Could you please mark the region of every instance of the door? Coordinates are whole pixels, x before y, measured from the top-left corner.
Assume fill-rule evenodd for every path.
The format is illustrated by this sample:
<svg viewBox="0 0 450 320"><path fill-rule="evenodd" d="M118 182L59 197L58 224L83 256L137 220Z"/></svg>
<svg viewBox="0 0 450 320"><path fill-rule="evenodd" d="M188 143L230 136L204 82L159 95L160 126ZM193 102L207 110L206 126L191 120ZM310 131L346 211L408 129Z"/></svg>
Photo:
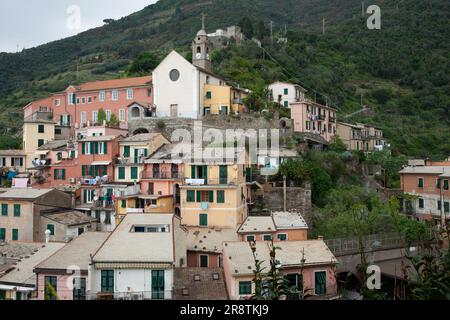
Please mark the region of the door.
<svg viewBox="0 0 450 320"><path fill-rule="evenodd" d="M200 255L200 268L208 268L209 266L208 260L208 255Z"/></svg>
<svg viewBox="0 0 450 320"><path fill-rule="evenodd" d="M73 300L86 300L86 279L84 278L74 278L73 281Z"/></svg>
<svg viewBox="0 0 450 320"><path fill-rule="evenodd" d="M326 294L326 273L325 271L321 271L319 272L315 272L315 294L320 295Z"/></svg>
<svg viewBox="0 0 450 320"><path fill-rule="evenodd" d="M171 105L170 108L170 115L173 119L174 118L178 117L178 105Z"/></svg>
<svg viewBox="0 0 450 320"><path fill-rule="evenodd" d="M153 270L152 273L152 299L164 299L164 289L165 291L164 282L164 270Z"/></svg>
<svg viewBox="0 0 450 320"><path fill-rule="evenodd" d="M154 193L154 183L152 182L151 181L148 185L148 193L149 195L153 195Z"/></svg>

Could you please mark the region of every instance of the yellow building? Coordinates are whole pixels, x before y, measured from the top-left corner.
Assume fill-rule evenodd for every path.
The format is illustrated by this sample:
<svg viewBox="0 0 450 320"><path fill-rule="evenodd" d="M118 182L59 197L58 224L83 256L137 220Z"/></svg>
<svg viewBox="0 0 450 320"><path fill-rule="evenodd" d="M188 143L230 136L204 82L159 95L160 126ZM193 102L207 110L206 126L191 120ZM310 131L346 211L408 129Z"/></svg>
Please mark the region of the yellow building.
<svg viewBox="0 0 450 320"><path fill-rule="evenodd" d="M247 209L248 191L246 181L246 169L248 165L239 163L235 161L231 163L227 162L212 162L206 161L200 164L194 163L188 163L185 167L186 176L185 183L181 188L181 215L183 224L189 226L212 227L234 227L243 222L247 215Z"/></svg>
<svg viewBox="0 0 450 320"><path fill-rule="evenodd" d="M142 173L144 169L144 161L148 156L152 154L162 146L170 143L161 133L150 133L148 134L139 134L132 136L120 141L120 155L115 165L115 178L116 182L139 182L142 176Z"/></svg>
<svg viewBox="0 0 450 320"><path fill-rule="evenodd" d="M35 154L38 148L50 141L55 140L55 128L56 124L53 120L49 120L36 118L31 120L25 120L23 126L23 149L26 155L26 162L25 166L27 170L28 169L33 167L32 161L38 158Z"/></svg>
<svg viewBox="0 0 450 320"><path fill-rule="evenodd" d="M233 87L225 85L218 85L206 84L204 88L205 96L203 102L203 115L205 116L209 114L217 115L220 114L227 115L232 113L236 114L245 112L245 107L243 101L248 95L248 90Z"/></svg>
<svg viewBox="0 0 450 320"><path fill-rule="evenodd" d="M117 206L116 210L117 214L116 219L118 225L128 213L141 213L158 214L162 213L173 214L174 212L174 196L170 195L166 196L138 195L134 195L121 199L117 200Z"/></svg>

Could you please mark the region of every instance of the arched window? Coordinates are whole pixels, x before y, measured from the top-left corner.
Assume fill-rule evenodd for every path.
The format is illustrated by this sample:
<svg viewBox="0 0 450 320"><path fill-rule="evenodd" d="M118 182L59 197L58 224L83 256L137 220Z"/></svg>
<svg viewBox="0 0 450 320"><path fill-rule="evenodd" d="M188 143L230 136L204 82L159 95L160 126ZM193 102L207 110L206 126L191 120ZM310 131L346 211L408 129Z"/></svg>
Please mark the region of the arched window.
<svg viewBox="0 0 450 320"><path fill-rule="evenodd" d="M199 45L197 48L197 53L201 53L201 48Z"/></svg>

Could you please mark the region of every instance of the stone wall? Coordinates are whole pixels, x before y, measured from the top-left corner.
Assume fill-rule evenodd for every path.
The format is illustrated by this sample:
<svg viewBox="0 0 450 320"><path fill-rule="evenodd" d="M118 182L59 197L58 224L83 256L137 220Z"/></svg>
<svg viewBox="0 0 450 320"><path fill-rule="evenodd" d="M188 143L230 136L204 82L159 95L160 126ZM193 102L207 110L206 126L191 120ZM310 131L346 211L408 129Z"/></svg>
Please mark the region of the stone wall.
<svg viewBox="0 0 450 320"><path fill-rule="evenodd" d="M286 187L286 207L287 211L294 210L300 212L310 228L312 227L313 219L313 215L311 199L311 191L309 185L304 188L298 187ZM284 201L284 196L283 187L267 187L264 191L264 200L266 208L272 211L283 211Z"/></svg>

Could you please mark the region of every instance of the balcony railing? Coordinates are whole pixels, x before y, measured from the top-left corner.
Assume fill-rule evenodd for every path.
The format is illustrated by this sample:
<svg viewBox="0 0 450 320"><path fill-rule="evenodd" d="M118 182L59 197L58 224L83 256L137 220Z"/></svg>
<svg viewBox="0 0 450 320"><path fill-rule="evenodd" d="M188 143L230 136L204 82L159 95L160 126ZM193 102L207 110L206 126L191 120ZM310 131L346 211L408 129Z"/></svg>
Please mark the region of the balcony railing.
<svg viewBox="0 0 450 320"><path fill-rule="evenodd" d="M91 293L86 295L88 300L169 300L173 299L173 290L160 290L158 291L146 291L124 292L105 292Z"/></svg>
<svg viewBox="0 0 450 320"><path fill-rule="evenodd" d="M24 119L26 121L30 121L49 120L53 120L53 112L51 111L39 111L32 113L32 114Z"/></svg>
<svg viewBox="0 0 450 320"><path fill-rule="evenodd" d="M216 179L218 178L212 179L211 178L205 179L200 179L202 178L196 179L187 178L185 179L185 183L186 185L197 186L201 186L208 185L212 186L216 185L220 185L235 186L239 184L238 180L236 178L232 179L228 178L222 178Z"/></svg>
<svg viewBox="0 0 450 320"><path fill-rule="evenodd" d="M90 185L95 186L100 185L104 183L108 183L110 180L109 176L95 177L90 176L80 177L80 183L83 185Z"/></svg>
<svg viewBox="0 0 450 320"><path fill-rule="evenodd" d="M176 171L170 172L172 171L157 171L151 172L143 171L141 175L142 179L183 179L184 175L184 172Z"/></svg>
<svg viewBox="0 0 450 320"><path fill-rule="evenodd" d="M243 99L239 98L235 98L237 99L233 99L233 104L243 104Z"/></svg>

